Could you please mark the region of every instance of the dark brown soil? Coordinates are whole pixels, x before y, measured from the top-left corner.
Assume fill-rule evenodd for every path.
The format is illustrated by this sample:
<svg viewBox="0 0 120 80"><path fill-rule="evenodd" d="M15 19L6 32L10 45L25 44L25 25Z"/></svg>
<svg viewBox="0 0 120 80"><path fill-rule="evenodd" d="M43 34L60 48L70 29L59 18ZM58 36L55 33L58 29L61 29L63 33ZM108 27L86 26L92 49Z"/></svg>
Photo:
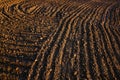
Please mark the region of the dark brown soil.
<svg viewBox="0 0 120 80"><path fill-rule="evenodd" d="M61 0L63 1L57 0L51 0L53 1L47 0L43 1L39 0L3 0L5 1L0 0L0 80L119 80L120 78L120 2L116 0L105 1L103 0Z"/></svg>

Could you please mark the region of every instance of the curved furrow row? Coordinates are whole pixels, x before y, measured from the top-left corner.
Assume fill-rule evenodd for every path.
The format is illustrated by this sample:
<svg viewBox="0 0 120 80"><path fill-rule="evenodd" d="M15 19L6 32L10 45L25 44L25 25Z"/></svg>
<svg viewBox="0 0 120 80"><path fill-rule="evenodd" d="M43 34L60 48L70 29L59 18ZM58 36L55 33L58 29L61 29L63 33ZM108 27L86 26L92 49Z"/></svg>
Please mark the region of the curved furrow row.
<svg viewBox="0 0 120 80"><path fill-rule="evenodd" d="M96 73L95 73L94 67L92 67L92 64L94 66L93 64L94 64L94 61L92 55L93 53L91 52L91 50L93 51L92 49L90 49L91 48L90 42L91 43L91 39L88 37L91 36L89 32L91 32L90 29L89 29L92 23L94 23L92 22L92 19L94 20L94 17L93 16L95 16L96 17L94 13L98 14L97 11L99 11L100 6L99 8L96 8L96 10L95 11L92 11L92 13L91 13L91 17L90 16L88 17L88 21L84 23L86 24L86 42L84 46L86 46L86 52L85 53L86 53L86 58L88 58L88 61L87 61L86 66L88 69L87 71L89 71L88 74L91 74L91 78L94 79L95 77L93 75L95 75ZM93 47L93 44L92 47ZM89 22L89 21L91 21ZM94 4L93 4L94 5ZM96 11L96 12L95 11ZM87 20L87 19L86 19ZM88 54L87 53L88 53ZM91 57L92 57L92 58ZM88 65L88 66L87 66Z"/></svg>
<svg viewBox="0 0 120 80"><path fill-rule="evenodd" d="M75 47L76 39L75 41L76 28L79 26L77 26L79 22L80 18L79 17L75 17L77 18L72 22L71 27L72 25L71 29L68 39L65 40L67 40L67 44L66 42L63 52L64 51L63 57L62 58L62 62L60 71L61 71L59 75L60 75L60 79L64 80L67 79L77 79L76 74L77 73L75 69L76 69L78 68L74 68L77 66L73 64L76 62L77 62L76 57L77 52L76 54L75 51ZM84 14L85 11L84 11L80 14ZM71 66L71 68L68 66L69 65ZM67 66L66 68L63 66ZM67 58L68 61L66 61Z"/></svg>
<svg viewBox="0 0 120 80"><path fill-rule="evenodd" d="M109 78L111 79L115 79L115 77L113 71L110 66L107 62L107 60L106 63L105 63L107 67L108 71ZM99 15L99 18L102 18L100 16L102 15ZM104 53L101 53L101 57L103 54ZM106 60L106 59L105 57L104 60ZM104 11L107 9L103 10ZM97 28L96 30L98 30ZM100 47L101 49L101 46ZM101 52L102 52L102 51L101 50Z"/></svg>
<svg viewBox="0 0 120 80"><path fill-rule="evenodd" d="M113 48L113 46L111 45L113 42L111 42L112 40L110 35L111 35L111 32L109 32L109 28L108 27L109 25L107 25L108 22L107 22L107 17L106 18L105 21L104 21L105 23L103 25L104 28L103 29L105 29L105 34L106 34L106 40L109 43L105 45L108 46L108 49L107 49L107 47L106 47L106 50L108 50L108 55L111 62L112 62L112 65L117 68L119 67L119 62L117 60L115 60L116 59L116 57L113 57L113 55L116 53L116 54L120 53L119 47L118 50L115 51L114 52L110 52L113 51L114 48ZM108 7L108 9L106 11L104 15L107 16L107 12L108 12L108 10L110 7L112 7L112 5ZM117 44L117 43L115 43L115 41L114 41L114 44ZM117 46L115 46L116 48L117 49ZM118 70L118 73L120 70ZM116 3L114 4L113 5L115 5ZM116 38L113 38L116 39ZM109 49L111 49L109 50ZM114 36L113 37L114 37ZM116 41L117 42L117 41ZM117 52L117 53L116 52ZM115 59L114 59L115 58ZM119 60L119 59L118 59Z"/></svg>
<svg viewBox="0 0 120 80"><path fill-rule="evenodd" d="M120 40L120 38L119 38L120 35L119 35L119 32L117 31L117 28L119 30L119 21L120 21L120 19L116 20L117 25L111 25L112 21L114 21L114 18L118 16L114 16L114 17L112 15L117 15L117 12L115 13L116 8L114 9L114 6L113 7L111 7L111 9L109 10L108 15L107 15L109 20L107 20L107 24L108 24L109 28L108 28L110 32L113 33L111 35L113 35L114 38L116 43L117 43L115 44L118 50L120 49L119 45L120 45L119 39ZM117 3L117 5L120 5ZM119 7L119 6L118 6ZM119 18L119 17L118 18ZM114 41L113 41L114 42Z"/></svg>
<svg viewBox="0 0 120 80"><path fill-rule="evenodd" d="M110 60L110 58L108 58L108 56L110 52L108 52L109 49L107 49L107 42L105 44L103 44L104 43L106 38L104 37L105 35L104 35L104 30L102 28L104 27L101 24L98 24L99 27L99 30L100 30L100 34L102 34L100 38L103 38L101 39L102 42L101 43L104 50L102 50L102 54L101 55L103 55L104 60L103 60L106 66L109 66L105 69L105 71L109 69L110 70L110 68L109 65L108 64ZM110 74L110 71L108 71L108 75ZM107 9L103 11L106 11ZM103 54L103 53L105 53ZM112 71L112 69L111 70ZM109 6L108 6L109 7ZM103 14L104 14L104 13ZM104 41L103 41L104 40ZM105 48L105 49L104 48ZM105 54L105 55L104 55ZM107 75L107 74L106 74Z"/></svg>
<svg viewBox="0 0 120 80"><path fill-rule="evenodd" d="M95 52L94 43L95 42L93 38L93 34L92 29L93 26L92 25L95 19L98 15L98 13L100 13L103 8L101 5L97 10L95 14L88 24L89 26L89 28L87 32L88 32L89 38L88 36L89 43L86 45L90 47L88 47L89 55L88 53L89 57L89 66L90 74L92 75L91 78L94 79L101 79L100 74L99 67L98 69L99 64L98 66L96 58L95 56Z"/></svg>
<svg viewBox="0 0 120 80"><path fill-rule="evenodd" d="M22 3L17 4L15 8L15 11L16 9L18 13L21 14L25 14L24 9L23 11L24 7L23 9L22 6L25 2L20 2Z"/></svg>
<svg viewBox="0 0 120 80"><path fill-rule="evenodd" d="M13 8L14 5L10 7L11 6L9 6L2 8L2 15L6 18L7 18L13 22L13 20L18 20L19 19L20 20L18 16L15 15L17 14L13 14L14 10L12 11L9 10L9 8Z"/></svg>
<svg viewBox="0 0 120 80"><path fill-rule="evenodd" d="M55 36L57 33L55 33L53 34L53 37L50 37L50 41L48 40L44 43L44 44L43 46L42 49L41 49L43 53L40 54L38 55L37 56L35 62L33 63L33 66L31 67L30 74L29 75L28 78L30 78L31 75L33 71L34 65L36 65L36 63L38 62L39 59L37 58L43 55L43 57L42 58L44 59L45 54L44 54L49 47L48 46L50 46L50 43L51 43L51 45L53 44L54 41L53 39L54 39L54 37L57 37L57 36ZM60 28L57 28L58 30L55 31L59 33L61 31L62 28L61 28L62 26ZM70 16L69 14L68 16L62 19L65 19ZM60 21L60 25L63 22L63 20ZM75 11L71 12L70 14L72 14ZM45 44L49 44L49 45L45 45ZM43 63L40 63L39 65ZM49 41L48 43L47 41ZM45 47L47 47L45 48ZM77 10L77 9L76 9ZM52 42L52 43L51 43ZM42 49L43 49L43 50ZM41 51L40 51L41 52ZM45 51L45 52L44 51ZM49 51L48 51L49 52ZM42 67L42 66L41 67ZM39 69L40 69L40 68Z"/></svg>
<svg viewBox="0 0 120 80"><path fill-rule="evenodd" d="M92 11L92 9L87 16L86 14L86 16L81 22L81 26L79 27L82 27L81 31L82 29L81 36L80 43L81 41L80 46L80 54L81 58L80 59L80 73L81 71L80 75L80 79L87 79L87 77L89 78L90 77L89 74L89 70L87 70L88 66L87 67L88 64L85 60L87 59L84 57L88 57L86 56L87 52L86 54L84 50L85 49L86 43L84 41L86 31L84 25L85 20L88 18L89 18L89 16ZM83 63L83 61L84 61L84 62ZM84 69L84 70L83 71L83 69ZM87 73L87 71L88 71L88 72ZM88 73L88 76L87 75Z"/></svg>
<svg viewBox="0 0 120 80"><path fill-rule="evenodd" d="M66 7L68 6L65 4L59 7L53 8L52 11L48 16L52 17L53 14L55 16L57 12Z"/></svg>
<svg viewBox="0 0 120 80"><path fill-rule="evenodd" d="M6 13L5 8L2 8L1 15L10 20L12 19L11 16L10 16Z"/></svg>
<svg viewBox="0 0 120 80"><path fill-rule="evenodd" d="M37 10L41 8L37 5L32 5L34 6L29 6L31 7L27 8L26 12L30 14L34 14L32 13L36 10L39 11Z"/></svg>
<svg viewBox="0 0 120 80"><path fill-rule="evenodd" d="M108 66L108 69L109 69L108 74L110 79L115 79L115 76L114 76L113 70L109 68L109 66ZM112 77L112 73L113 73L113 77ZM111 73L110 70L111 70ZM100 13L100 12L99 12ZM107 65L108 65L108 64ZM114 77L114 78L113 78Z"/></svg>
<svg viewBox="0 0 120 80"><path fill-rule="evenodd" d="M111 10L112 7L116 8L114 6L116 6L118 3L115 4L114 5L111 5L111 7L110 8L108 8L107 12L106 12L106 17L105 18L106 18L105 24L104 25L106 26L105 28L108 34L109 34L108 31L110 31L110 33L113 33L109 35L114 35L114 39L116 39L116 44L118 44L118 49L120 49L119 45L120 43L119 43L119 40L120 40L119 35L116 33L116 31L113 30L111 30L111 27L115 27L116 26L117 27L117 25L112 25L110 24L109 20L108 20L109 18L108 17L109 17L108 15L109 15L110 12L110 15L112 14L112 12L109 11L113 11L113 12L116 12L114 10ZM115 20L115 19L112 19L111 23L113 21L116 21L116 24L118 21ZM115 18L115 16L109 16ZM113 15L115 15L115 13L113 13ZM107 26L109 26L107 27ZM112 26L110 27L110 26ZM111 20L111 19L110 20ZM108 23L109 23L109 24ZM107 30L108 30L108 31Z"/></svg>
<svg viewBox="0 0 120 80"><path fill-rule="evenodd" d="M102 79L106 79L107 76L104 75L108 75L105 73L106 66L105 67L103 62L104 61L103 58L100 55L102 53L102 50L101 51L100 42L99 42L100 40L99 40L99 34L98 31L96 31L98 29L96 28L97 27L96 25L93 25L91 26L92 33L93 35L92 36L93 36L93 41L95 42L93 43L93 49L94 49L94 52L96 52L94 53L95 55L94 55L96 59L96 62L98 64L98 68L100 73L101 73L99 74L101 79L102 78ZM103 12L103 10L100 11ZM99 14L100 14L100 13ZM101 16L101 15L100 15ZM95 27L96 26L96 27Z"/></svg>
<svg viewBox="0 0 120 80"><path fill-rule="evenodd" d="M75 23L74 22L77 22L77 20L74 20L74 22L72 22L72 25L75 25L71 28L71 31L70 30L71 33L69 37L72 39L71 41L74 40L74 41L68 44L74 43L71 45L72 47L70 51L67 51L68 53L66 55L68 55L69 54L70 56L69 56L69 59L70 59L72 66L74 65L74 61L73 60L74 58L72 58L73 56L72 55L74 55L74 57L75 57L76 54L73 54L74 52L73 51L74 51L73 49L74 49L74 45L73 45L75 42L74 42L76 40L74 39L75 30L74 29L76 27L77 24ZM74 73L76 74L76 72L73 71L73 73L72 70L69 67L70 71L67 72L67 73L62 74L62 72L60 74L61 77L59 78L64 79L65 78L65 79L76 79L76 77L75 77L76 75L74 77L72 77L74 75ZM87 11L89 11L89 9L88 10L85 10L80 14L81 15L85 14L85 11L87 13ZM67 45L69 38L67 39L67 43L65 44L65 47ZM64 72L64 70L63 67L61 68L61 72L63 70L63 72ZM66 64L68 64L68 62L65 61L62 61L62 62L66 62ZM64 52L64 55L63 56L65 56L65 52ZM64 66L63 63L62 63L62 66ZM65 48L64 49L63 51L65 51ZM73 74L70 73L72 72ZM64 65L67 66L67 65ZM70 72L68 73L68 72ZM80 19L79 19L80 20ZM73 38L72 37L73 37ZM70 49L70 48L69 48ZM72 50L72 51L71 50ZM71 52L70 51L71 51ZM70 62L69 62L70 63ZM78 68L79 69L79 68ZM66 76L65 76L66 75Z"/></svg>
<svg viewBox="0 0 120 80"><path fill-rule="evenodd" d="M56 63L58 64L55 64L55 69L54 74L55 72L54 77L54 79L61 79L61 74L60 74L62 67L63 69L62 64L62 59L64 52L63 53L64 49L65 46L66 42L66 41L68 37L63 38L65 39L61 38L64 40L59 40L64 42L59 42L60 44L59 43L60 47L58 51L59 53L58 57L57 55ZM71 27L69 26L73 27L73 25L71 25L74 21L74 19L78 17L81 13L80 12L75 15L74 16L71 20L72 21L69 21L68 27ZM69 34L66 32L67 36L70 34L70 29L69 28L66 30L69 30ZM67 22L66 21L66 23L67 23ZM67 26L66 25L66 27L67 27ZM59 70L59 71L58 72L58 70Z"/></svg>
<svg viewBox="0 0 120 80"><path fill-rule="evenodd" d="M55 58L52 56L51 59L49 59L51 60L52 59L52 62L53 61L56 59L53 59L52 58ZM51 64L55 64L56 63L50 62ZM57 53L55 53L56 55L57 57ZM60 43L59 45L61 45ZM58 47L60 46L56 46ZM54 47L53 49L55 49ZM56 48L58 49L60 48ZM56 52L58 52L57 50ZM56 43L56 45L57 45L57 44ZM53 50L52 49L52 51L53 51ZM52 69L52 66L51 67ZM54 71L53 70L53 72L54 72ZM49 60L48 60L48 61L49 61Z"/></svg>
<svg viewBox="0 0 120 80"><path fill-rule="evenodd" d="M13 14L13 16L19 19L20 20L21 20L25 19L26 13L22 10L21 5L22 7L22 2L20 3L15 5L13 9L13 10L11 10L11 8L13 5L10 7L9 6L10 11L12 11L11 14L12 12ZM34 6L38 8L40 7ZM32 14L32 13L31 12L31 14Z"/></svg>
<svg viewBox="0 0 120 80"><path fill-rule="evenodd" d="M40 7L44 5L37 6L39 5L31 2L24 1L16 4L14 4L10 6L8 6L11 11L11 7L13 9L14 7L14 12L18 12L20 14L25 14L23 15L28 14L36 14L34 12L38 11L43 7ZM17 14L16 13L16 15L17 15Z"/></svg>
<svg viewBox="0 0 120 80"><path fill-rule="evenodd" d="M51 17L55 17L56 16L57 18L57 15L61 15L61 16L69 14L70 13L65 13L67 12L71 12L76 8L77 8L78 5L76 4L67 3L66 5L66 2L64 6L63 4L60 8L58 7L60 9L55 10L53 14L52 12L49 16ZM69 11L67 10L72 9L72 8L74 9ZM86 2L85 4L81 4L83 5L87 4Z"/></svg>
<svg viewBox="0 0 120 80"><path fill-rule="evenodd" d="M58 7L50 12L47 16L54 17L55 17L55 15L59 12L64 12L65 9L66 11L69 7L73 6L71 5L65 4L60 7L61 8Z"/></svg>
<svg viewBox="0 0 120 80"><path fill-rule="evenodd" d="M114 70L111 69L109 63L108 65L109 59L107 56L108 53L105 49L101 51L101 55L103 58L103 62L106 64L103 66L107 67L105 68L105 72L108 73L105 75L109 75L107 77L108 80L110 78L115 79L113 78L114 76L114 72L112 75L112 71ZM101 31L100 33L102 34L102 37L100 38L105 39L102 29L103 26L100 26L100 24L98 24ZM103 40L101 41L101 45L104 49L106 44L107 43L103 44ZM104 10L103 14L104 16L104 13L107 9L109 6ZM104 56L104 54L105 54L105 55Z"/></svg>
<svg viewBox="0 0 120 80"><path fill-rule="evenodd" d="M51 14L59 8L59 5L54 5L50 3L50 4L47 5L47 8L46 5L41 6L41 10L36 10L36 12L34 12L35 14L40 12L45 14L45 16L49 16L50 17L50 14ZM66 4L64 4L64 7ZM49 6L49 7L48 7ZM46 8L45 8L46 7ZM45 12L45 13L44 12Z"/></svg>
<svg viewBox="0 0 120 80"><path fill-rule="evenodd" d="M3 0L5 1L0 1L0 8L3 7L8 6L15 3L19 3L23 1L24 0Z"/></svg>
<svg viewBox="0 0 120 80"><path fill-rule="evenodd" d="M25 1L18 4L20 4L20 7L25 14L30 13L28 12L32 6L35 6L34 2L29 1Z"/></svg>
<svg viewBox="0 0 120 80"><path fill-rule="evenodd" d="M49 16L51 17L55 16L57 12L59 12L64 8L69 6L67 6L68 4L66 6L66 3L62 3L64 4L62 5L56 9L54 10L53 11Z"/></svg>
<svg viewBox="0 0 120 80"><path fill-rule="evenodd" d="M77 62L77 63L76 67L77 65L76 69L77 68L76 72L77 70L76 75L74 72L74 76L75 74L77 78L77 80L80 80L80 63L79 65L81 56L79 55L80 53L80 49L79 44L80 46L80 40L79 42L80 37L78 36L77 35L77 34L80 35L81 31L81 29L82 28L78 27L79 30L76 35L75 36L77 39L76 45L77 51L76 52L77 56L76 54L77 58L76 56ZM77 29L77 28L76 27L76 29ZM80 32L79 33L79 31L80 31Z"/></svg>
<svg viewBox="0 0 120 80"><path fill-rule="evenodd" d="M83 47L83 50L82 48L84 56L85 60L86 61L82 64L86 66L84 68L86 71L86 78L82 78L85 79L90 79L91 78L90 73L90 71L88 69L88 57L87 48L86 44L87 44L86 40L87 36L86 27L86 22L90 17L92 14L92 12L95 12L92 10L90 10L89 16L86 17L85 22L84 20L81 27L83 27L84 34L83 35L82 42L83 40L83 45L80 47Z"/></svg>
<svg viewBox="0 0 120 80"><path fill-rule="evenodd" d="M119 56L116 57L115 54L117 54L118 55L120 53L120 48L119 48L119 45L117 47L116 44L118 44L117 42L118 42L118 40L115 42L115 39L117 39L117 37L114 37L114 35L112 36L111 32L109 32L109 30L110 28L109 28L109 25L107 21L108 18L105 19L105 24L104 25L105 25L105 30L106 30L108 37L108 40L107 41L109 42L108 46L111 46L109 47L111 50L108 51L114 51L110 53L110 52L108 53L108 55L110 59L110 62L111 62L112 66L111 66L113 68L116 78L119 78L118 74L120 74L120 68L119 67L120 66L119 62L120 63L119 59L118 58ZM109 14L107 13L108 11L107 10L105 15L107 16ZM113 37L114 39L110 38ZM115 46L113 45L114 42ZM114 4L113 6L117 4ZM110 35L111 35L111 36ZM114 40L114 41L113 40ZM113 41L113 42L112 42ZM115 48L116 48L116 49Z"/></svg>
<svg viewBox="0 0 120 80"><path fill-rule="evenodd" d="M24 2L22 2L20 3L13 4L9 6L5 6L3 9L4 13L5 14L9 17L10 15L11 19L19 20L17 19L21 20L19 19L23 18L24 15L25 17L26 12L22 10L24 9L20 7L22 6ZM27 9L27 13L31 14L31 12L36 8L40 8L37 6L32 6ZM24 6L24 8L25 8L25 7ZM20 18L20 16L21 16L21 17Z"/></svg>
<svg viewBox="0 0 120 80"><path fill-rule="evenodd" d="M110 21L110 25L114 27L114 29L116 25L117 27L119 24L119 20L120 20L119 16L119 12L120 8L119 2L116 3L116 4L110 7L107 13L109 13L109 16L107 15ZM111 12L111 13L110 14L110 12Z"/></svg>
<svg viewBox="0 0 120 80"><path fill-rule="evenodd" d="M59 65L58 67L60 67ZM61 39L61 41L62 41L62 40ZM58 55L58 57L59 57L59 56Z"/></svg>
<svg viewBox="0 0 120 80"><path fill-rule="evenodd" d="M75 46L74 46L76 43L79 43L79 42L75 42L76 41L76 39L74 39L74 36L76 36L74 35L76 32L74 32L74 28L72 28L72 30L73 32L71 33L71 36L70 36L72 42L68 43L71 44L72 47L70 51L67 51L68 52L68 54L65 54L68 55L69 53L70 57L69 58L71 60L71 63L69 62L70 64L72 64L72 66L74 66L73 68L69 68L70 70L68 71L69 73L66 73L66 76L68 76L68 77L66 77L67 79L76 79L76 74L77 74L77 71L75 71L73 70L73 72L72 71L71 69L73 69L76 65L74 65L74 62L75 60L74 59L76 57L76 54L74 54L74 51L76 51ZM79 20L81 20L82 19L82 17L85 17L86 15L83 14L89 13L88 12L91 9L86 10L80 14L80 16L79 16L80 19ZM80 78L80 76L79 75L80 73L78 72L79 74L77 76L79 76L79 77L77 77L77 78ZM78 33L80 37L81 36L80 33ZM81 24L79 23L78 27ZM78 63L78 66L79 66L79 63ZM77 54L79 54L79 52ZM77 55L78 57L79 55ZM71 73L73 73L72 75ZM74 77L72 77L74 75ZM78 50L79 51L80 49ZM72 34L73 33L73 35ZM79 68L78 69L79 70ZM78 29L79 30L79 29ZM72 37L73 37L73 38ZM69 39L68 39L69 40ZM72 43L72 44L71 43ZM79 48L79 47L78 47ZM70 49L70 48L69 48ZM72 51L71 50L72 50ZM71 51L71 52L70 51ZM74 56L74 57L73 56ZM73 58L72 57L73 57ZM79 61L79 60L78 61ZM68 63L67 63L68 64ZM68 75L67 75L68 74Z"/></svg>
<svg viewBox="0 0 120 80"><path fill-rule="evenodd" d="M74 4L68 4L70 3L66 4L65 2L65 5L63 5L59 8L60 7L56 8L57 9L53 11L55 12L51 11L47 16L54 18L52 17L57 17L61 19L61 17L62 17L68 13L64 13L67 12L68 9L74 6L72 5ZM60 15L62 16L57 16Z"/></svg>
<svg viewBox="0 0 120 80"><path fill-rule="evenodd" d="M120 3L118 3L117 8L115 8L115 13L114 14L116 19L117 17L116 22L117 20L117 26L116 24L117 30L114 31L120 36L120 32L119 34L120 28L119 29L120 25L120 4L119 6ZM111 19L110 20L111 22Z"/></svg>
<svg viewBox="0 0 120 80"><path fill-rule="evenodd" d="M48 6L46 7L41 5L41 6L36 5L37 7L34 10L32 10L31 14L37 14L40 13L43 14L44 13L45 14L47 10L47 12L50 12L50 9L52 9L52 6ZM44 12L45 12L45 13Z"/></svg>
<svg viewBox="0 0 120 80"><path fill-rule="evenodd" d="M93 43L94 45L93 41L94 42L92 37L93 33L92 34L91 27L93 26L91 26L96 17L100 11L102 8L103 10L103 5L100 5L94 9L88 19L85 23L86 23L86 36L87 34L86 41L87 51L86 52L88 56L85 58L88 58L88 64L87 62L88 66L89 67L87 67L91 78L89 79L99 79L100 77L98 69L98 65L97 64L95 60L94 62L94 58L93 54L95 54L93 48Z"/></svg>
<svg viewBox="0 0 120 80"><path fill-rule="evenodd" d="M38 13L43 14L44 17L44 15L47 16L54 11L51 10L56 9L57 9L56 6L49 5L45 6L44 5L42 6L37 10L35 10L33 14L40 14Z"/></svg>
<svg viewBox="0 0 120 80"><path fill-rule="evenodd" d="M12 14L14 10L14 7L21 2L24 2L21 0L17 2L16 1L12 1L10 5L9 1L3 8L2 6L2 15L6 16L5 17L10 19L10 20L14 19L14 18L16 14L14 15ZM11 10L13 11L10 11Z"/></svg>
<svg viewBox="0 0 120 80"><path fill-rule="evenodd" d="M8 14L8 17L10 17L12 21L17 21L21 19L18 17L17 17L16 13L14 14L15 11L14 8L16 5L16 4L11 5L13 6L8 6L4 7L4 12L7 16ZM10 11L11 10L13 11ZM18 14L18 13L17 12L17 14Z"/></svg>
<svg viewBox="0 0 120 80"><path fill-rule="evenodd" d="M91 77L90 73L91 75L90 70L93 70L91 69L90 68L91 65L88 64L91 62L88 62L93 60L89 60L90 54L89 56L90 52L89 47L90 49L89 42L89 31L88 31L90 26L89 25L89 20L90 22L91 18L95 18L92 16L95 15L95 11L98 11L96 10L100 8L97 7L93 9L91 13L88 17L84 22L83 28L84 27L85 28L84 31L85 32L84 35L84 41L86 42L83 43L85 55L86 63L86 70L87 70L86 74L88 75L87 78L90 79L91 79L91 78L93 75ZM94 5L94 4L93 3L93 5Z"/></svg>
<svg viewBox="0 0 120 80"><path fill-rule="evenodd" d="M120 59L119 61L120 55L120 35L119 30L120 26L120 7L119 2L111 2L102 1L98 2L94 1L84 1L82 2L67 0L63 2L55 1L46 1L42 2L38 0L33 1L31 0L17 0L15 1L11 0L5 1L0 1L0 32L0 79L5 79L5 80L9 79L32 80L68 80L93 79L112 80L116 80L120 79Z"/></svg>
<svg viewBox="0 0 120 80"><path fill-rule="evenodd" d="M102 79L106 79L106 78L105 74L106 76L105 70L106 68L103 62L101 61L103 61L103 57L100 55L102 54L101 45L99 44L102 44L98 41L100 41L99 37L100 37L98 32L95 30L97 30L95 25L92 25L92 31L93 35L94 45L95 51L94 49L95 53L95 57L98 65L98 67L100 74L100 78Z"/></svg>
<svg viewBox="0 0 120 80"><path fill-rule="evenodd" d="M111 57L114 62L114 63L118 64L119 65L118 63L120 63L119 57L120 57L119 53L120 53L119 40L118 38L120 37L117 37L113 34L116 34L112 31L115 29L112 30L111 31L109 26L107 29L106 27L106 30L108 34L109 37L113 37L111 38L110 38L109 42L111 42L110 45L111 45L111 49L113 52L111 55ZM109 24L109 20L107 20L106 23L106 25L111 26ZM112 33L112 34L111 35L111 33ZM113 58L113 56L114 56L114 57ZM114 61L114 60L115 60L116 61ZM117 65L116 64L116 66L117 66ZM118 67L119 67L119 66L118 65Z"/></svg>
<svg viewBox="0 0 120 80"><path fill-rule="evenodd" d="M57 7L53 7L51 4L50 6L45 14L46 16L50 15L50 14L53 10L53 9Z"/></svg>
<svg viewBox="0 0 120 80"><path fill-rule="evenodd" d="M28 77L28 79L29 79L31 75L31 70L33 73L33 70L31 69L35 66L33 65L36 65L36 61L39 60L37 58L41 55L40 53L33 64L32 68L31 67L30 73ZM45 45L43 45L42 49L45 50L48 48L49 48L49 46L44 44L49 44L47 43L50 41L48 40L43 44ZM59 31L59 28L58 29ZM56 34L56 33L55 32L55 34ZM51 36L50 35L50 37L51 37ZM52 40L51 39L51 41L52 41ZM45 47L46 47L47 48L45 48ZM40 52L41 52L41 51L40 50ZM43 57L44 59L44 56Z"/></svg>
<svg viewBox="0 0 120 80"><path fill-rule="evenodd" d="M63 13L70 7L67 5L63 5L65 6L61 6L60 10L59 7L48 15L49 17L53 18L54 21L58 23L59 23L60 19L64 16ZM53 16L53 14L54 14L54 15Z"/></svg>
<svg viewBox="0 0 120 80"><path fill-rule="evenodd" d="M50 4L45 5L43 4L44 5L40 4L40 7L38 3L37 7L38 6L32 13L33 14L40 14L38 13L45 15L46 16L50 16L50 14L51 14L58 9L58 6L57 6Z"/></svg>

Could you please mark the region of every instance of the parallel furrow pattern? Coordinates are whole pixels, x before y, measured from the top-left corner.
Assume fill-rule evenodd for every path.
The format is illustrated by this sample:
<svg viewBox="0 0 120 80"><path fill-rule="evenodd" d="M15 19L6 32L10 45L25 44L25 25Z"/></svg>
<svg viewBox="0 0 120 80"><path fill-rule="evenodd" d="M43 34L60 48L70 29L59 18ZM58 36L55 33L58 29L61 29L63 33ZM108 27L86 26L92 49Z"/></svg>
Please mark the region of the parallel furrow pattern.
<svg viewBox="0 0 120 80"><path fill-rule="evenodd" d="M119 80L120 78L120 38L120 2L114 1L106 1L99 0L101 1L90 0L81 2L72 0L59 1L46 1L42 2L39 0L18 0L8 0L10 1L4 0L6 1L0 1L0 80L58 80L114 80Z"/></svg>

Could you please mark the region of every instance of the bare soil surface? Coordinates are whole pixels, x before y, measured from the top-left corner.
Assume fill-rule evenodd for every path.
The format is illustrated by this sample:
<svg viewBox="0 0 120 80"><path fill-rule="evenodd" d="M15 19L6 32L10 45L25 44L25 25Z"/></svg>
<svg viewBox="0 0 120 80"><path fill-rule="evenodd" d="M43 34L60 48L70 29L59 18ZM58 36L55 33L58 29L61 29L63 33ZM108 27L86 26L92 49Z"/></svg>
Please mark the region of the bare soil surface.
<svg viewBox="0 0 120 80"><path fill-rule="evenodd" d="M76 0L36 0L0 0L0 80L119 80L120 78L120 1L116 0Z"/></svg>

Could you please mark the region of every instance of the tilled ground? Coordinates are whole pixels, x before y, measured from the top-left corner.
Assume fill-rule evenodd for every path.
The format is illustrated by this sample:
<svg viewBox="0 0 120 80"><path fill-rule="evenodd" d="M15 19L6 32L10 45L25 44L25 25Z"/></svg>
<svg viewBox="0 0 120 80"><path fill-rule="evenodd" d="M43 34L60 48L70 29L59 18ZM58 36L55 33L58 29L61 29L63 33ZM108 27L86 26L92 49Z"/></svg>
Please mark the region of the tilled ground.
<svg viewBox="0 0 120 80"><path fill-rule="evenodd" d="M1 0L0 3L0 80L119 80L120 78L120 1L103 1L97 0L90 1L85 0L81 1L67 0L62 2L52 1L43 2L38 0L7 0L3 1Z"/></svg>

